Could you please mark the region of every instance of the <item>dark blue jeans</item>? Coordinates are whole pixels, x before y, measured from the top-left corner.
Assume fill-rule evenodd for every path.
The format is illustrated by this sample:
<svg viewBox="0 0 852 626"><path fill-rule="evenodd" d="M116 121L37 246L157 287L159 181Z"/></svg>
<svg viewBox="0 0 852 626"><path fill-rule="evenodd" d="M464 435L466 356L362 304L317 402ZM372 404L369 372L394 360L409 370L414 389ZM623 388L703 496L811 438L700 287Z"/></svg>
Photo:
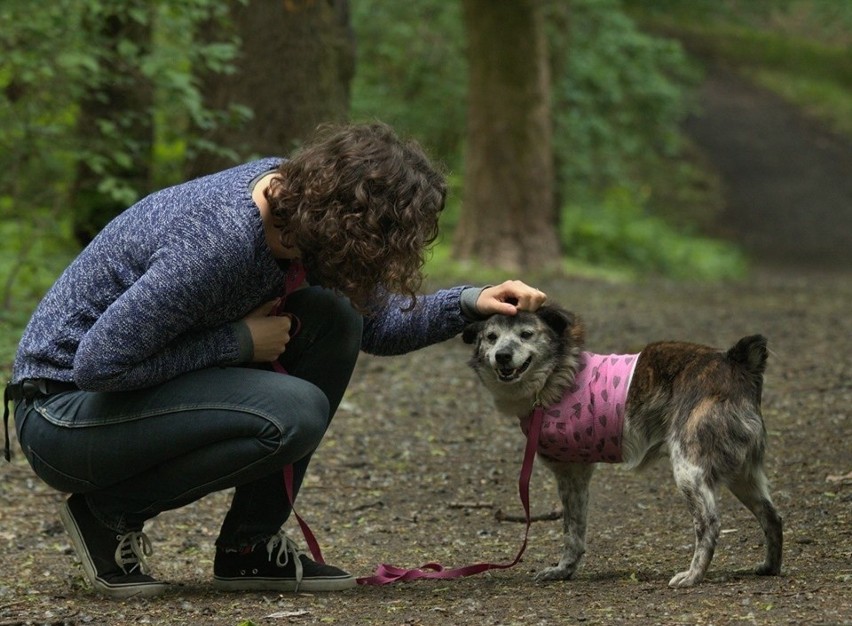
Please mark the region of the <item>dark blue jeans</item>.
<svg viewBox="0 0 852 626"><path fill-rule="evenodd" d="M16 426L20 443L37 476L59 491L84 494L91 510L103 523L118 532L141 529L144 522L163 511L178 508L219 490L237 487L216 544L226 548L249 546L276 533L292 512L283 485L283 467L293 463L295 491L299 489L310 460L327 429L348 384L360 347L363 320L347 301L326 290L314 287L291 293L286 306L302 323L280 360L288 374L250 367L227 367L195 371L150 388L127 392L95 392L71 391L20 403L16 408Z"/></svg>

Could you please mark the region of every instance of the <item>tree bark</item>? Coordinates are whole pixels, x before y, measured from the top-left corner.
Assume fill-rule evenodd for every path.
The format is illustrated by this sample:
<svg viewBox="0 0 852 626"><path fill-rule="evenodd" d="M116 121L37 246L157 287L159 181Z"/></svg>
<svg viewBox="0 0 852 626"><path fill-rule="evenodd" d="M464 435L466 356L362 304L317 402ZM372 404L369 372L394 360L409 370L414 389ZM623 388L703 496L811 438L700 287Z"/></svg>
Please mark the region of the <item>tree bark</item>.
<svg viewBox="0 0 852 626"><path fill-rule="evenodd" d="M465 161L463 205L454 243L454 256L464 260L476 260L488 265L515 271L551 268L560 261L560 249L554 205L554 174L552 157L547 46L540 0L462 0L469 59L468 122Z"/></svg>
<svg viewBox="0 0 852 626"><path fill-rule="evenodd" d="M252 119L238 127L219 125L204 138L233 152L230 158L214 152L199 153L188 165L188 174L192 177L216 171L251 156L286 155L306 139L320 123L346 120L349 110L351 81L354 74L354 38L350 24L348 0L252 0L247 4L231 2L230 19L242 43L233 73L208 73L201 78L205 104L209 109L222 110L237 102L253 111Z"/></svg>

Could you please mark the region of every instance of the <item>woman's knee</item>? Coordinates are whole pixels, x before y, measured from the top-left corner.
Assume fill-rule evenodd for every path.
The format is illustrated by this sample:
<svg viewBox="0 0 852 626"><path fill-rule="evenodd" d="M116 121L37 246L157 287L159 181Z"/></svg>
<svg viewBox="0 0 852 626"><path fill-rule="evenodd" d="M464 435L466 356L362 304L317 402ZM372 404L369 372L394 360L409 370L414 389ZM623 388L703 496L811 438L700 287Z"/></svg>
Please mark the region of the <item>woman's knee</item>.
<svg viewBox="0 0 852 626"><path fill-rule="evenodd" d="M307 451L311 451L319 445L328 427L330 419L330 408L328 399L323 391L309 382L291 377L279 393L271 393L270 404L267 414L283 447L293 447Z"/></svg>
<svg viewBox="0 0 852 626"><path fill-rule="evenodd" d="M299 317L303 331L313 341L324 339L333 342L342 351L357 353L360 348L363 326L362 316L355 310L347 299L330 290L317 287L312 287L295 292L290 297L287 308Z"/></svg>

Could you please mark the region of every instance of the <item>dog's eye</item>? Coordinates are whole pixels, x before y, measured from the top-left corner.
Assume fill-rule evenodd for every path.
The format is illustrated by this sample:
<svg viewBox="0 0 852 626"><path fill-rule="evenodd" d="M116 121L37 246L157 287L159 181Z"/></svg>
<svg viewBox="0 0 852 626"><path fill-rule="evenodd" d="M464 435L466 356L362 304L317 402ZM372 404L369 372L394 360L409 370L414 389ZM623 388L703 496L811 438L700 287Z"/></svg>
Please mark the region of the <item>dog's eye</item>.
<svg viewBox="0 0 852 626"><path fill-rule="evenodd" d="M520 337L525 340L531 339L534 335L535 334L531 331L527 330L520 332Z"/></svg>
<svg viewBox="0 0 852 626"><path fill-rule="evenodd" d="M497 340L498 336L495 332L491 332L486 335L487 340L492 342Z"/></svg>

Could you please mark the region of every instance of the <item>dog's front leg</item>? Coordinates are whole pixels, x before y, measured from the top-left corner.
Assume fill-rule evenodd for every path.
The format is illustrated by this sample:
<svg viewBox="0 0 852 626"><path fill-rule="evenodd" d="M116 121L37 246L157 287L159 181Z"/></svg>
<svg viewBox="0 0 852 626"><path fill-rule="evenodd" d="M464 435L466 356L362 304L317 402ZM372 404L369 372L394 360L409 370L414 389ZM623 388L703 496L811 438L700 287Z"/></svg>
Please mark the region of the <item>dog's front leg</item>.
<svg viewBox="0 0 852 626"><path fill-rule="evenodd" d="M593 464L572 464L545 462L556 477L559 495L563 506L563 552L558 565L546 568L535 576L536 581L561 580L571 578L578 567L585 551L585 539L587 519L589 483L594 469Z"/></svg>

